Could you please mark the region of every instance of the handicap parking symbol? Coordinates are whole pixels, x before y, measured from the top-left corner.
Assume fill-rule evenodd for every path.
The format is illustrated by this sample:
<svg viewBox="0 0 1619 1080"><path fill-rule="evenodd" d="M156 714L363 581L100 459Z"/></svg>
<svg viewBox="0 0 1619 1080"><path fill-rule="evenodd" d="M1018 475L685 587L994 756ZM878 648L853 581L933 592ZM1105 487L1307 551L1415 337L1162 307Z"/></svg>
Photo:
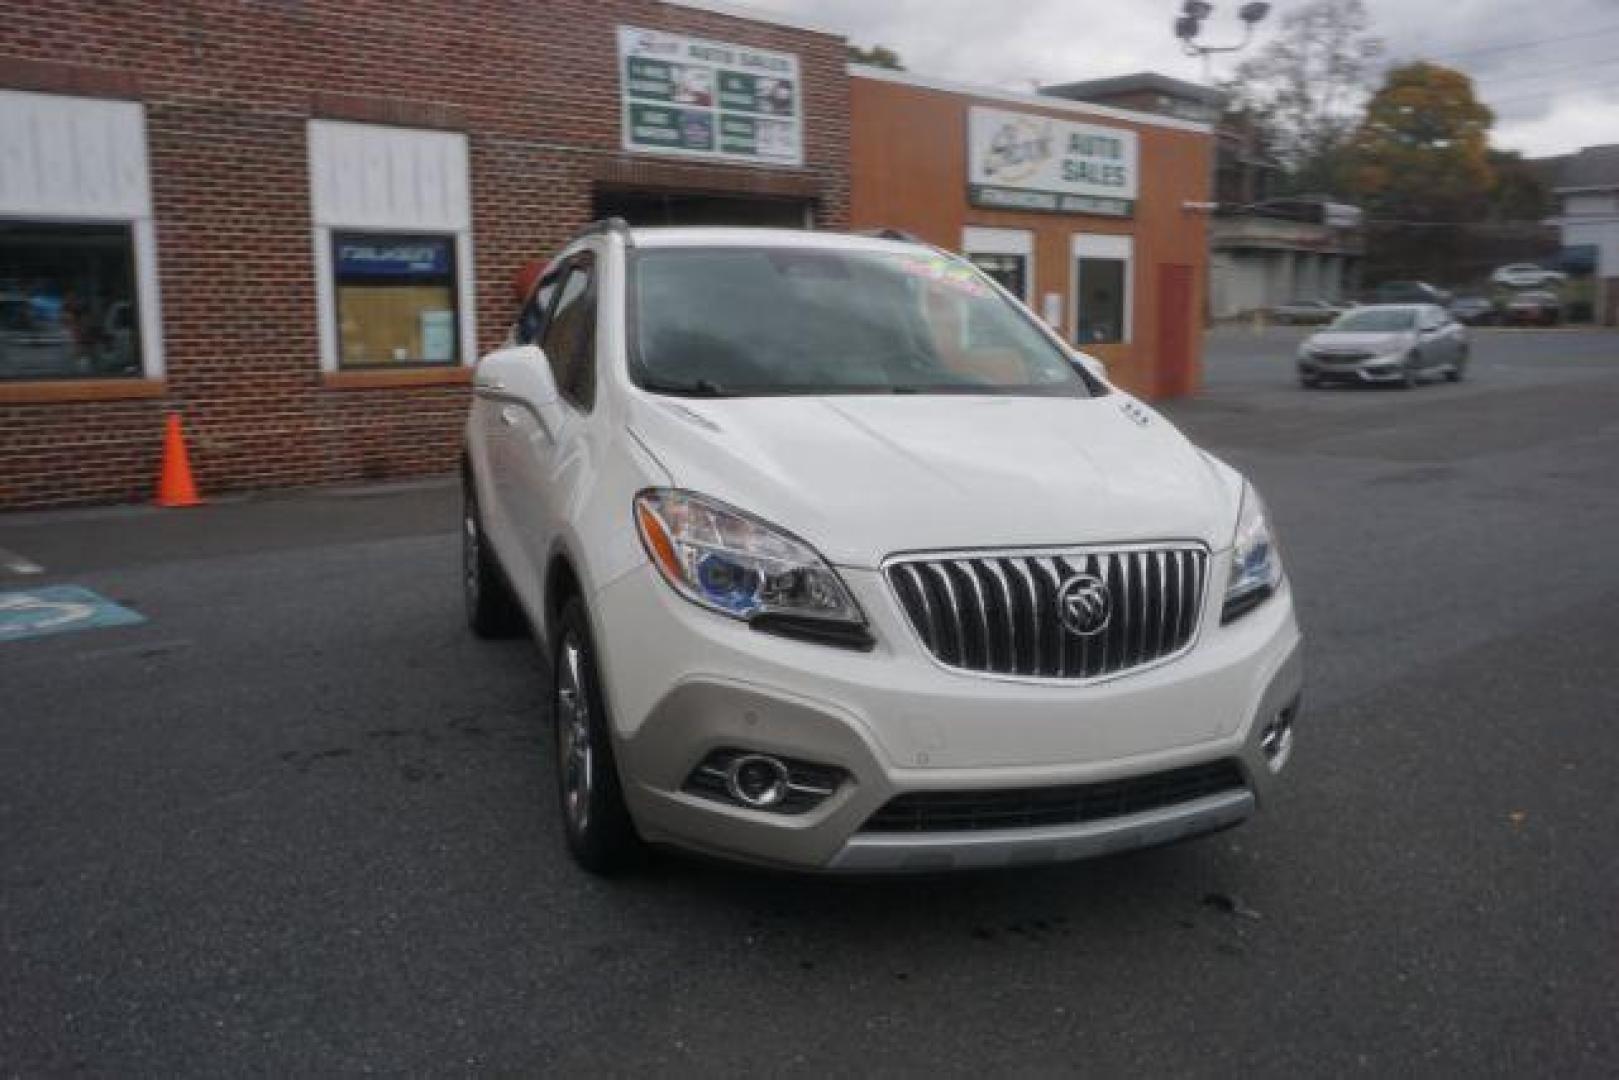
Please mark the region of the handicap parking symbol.
<svg viewBox="0 0 1619 1080"><path fill-rule="evenodd" d="M140 614L106 599L91 590L79 586L59 585L20 591L0 592L0 643L34 637L94 628L141 624L147 621Z"/></svg>

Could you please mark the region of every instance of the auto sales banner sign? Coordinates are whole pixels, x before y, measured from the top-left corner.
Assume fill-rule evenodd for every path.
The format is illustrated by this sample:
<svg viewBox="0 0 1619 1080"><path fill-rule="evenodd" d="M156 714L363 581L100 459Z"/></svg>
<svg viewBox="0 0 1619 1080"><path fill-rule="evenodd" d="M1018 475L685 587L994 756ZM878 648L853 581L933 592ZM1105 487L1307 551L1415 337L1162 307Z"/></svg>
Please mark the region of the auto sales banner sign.
<svg viewBox="0 0 1619 1080"><path fill-rule="evenodd" d="M794 55L622 26L618 28L624 150L774 165L802 165L802 90L798 59Z"/></svg>
<svg viewBox="0 0 1619 1080"><path fill-rule="evenodd" d="M974 204L990 208L1130 217L1138 194L1138 140L1132 131L976 106L970 110L968 127L969 197Z"/></svg>

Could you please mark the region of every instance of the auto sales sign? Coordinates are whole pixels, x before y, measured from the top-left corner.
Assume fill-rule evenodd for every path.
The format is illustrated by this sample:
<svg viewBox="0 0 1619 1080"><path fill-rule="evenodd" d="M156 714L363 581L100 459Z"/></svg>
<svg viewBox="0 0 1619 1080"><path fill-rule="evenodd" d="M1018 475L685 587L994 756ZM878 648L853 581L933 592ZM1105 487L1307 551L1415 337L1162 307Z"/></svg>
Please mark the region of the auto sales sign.
<svg viewBox="0 0 1619 1080"><path fill-rule="evenodd" d="M803 165L803 89L796 55L624 26L618 28L624 150L698 157L754 164Z"/></svg>
<svg viewBox="0 0 1619 1080"><path fill-rule="evenodd" d="M977 106L970 109L968 126L969 194L972 203L989 208L1130 217L1138 192L1138 142L1135 132Z"/></svg>

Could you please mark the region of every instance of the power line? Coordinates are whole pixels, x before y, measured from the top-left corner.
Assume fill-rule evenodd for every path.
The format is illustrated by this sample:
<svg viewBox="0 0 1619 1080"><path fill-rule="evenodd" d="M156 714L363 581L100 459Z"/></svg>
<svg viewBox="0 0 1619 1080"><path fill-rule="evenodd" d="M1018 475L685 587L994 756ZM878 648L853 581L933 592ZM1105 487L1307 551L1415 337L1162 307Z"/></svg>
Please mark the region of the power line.
<svg viewBox="0 0 1619 1080"><path fill-rule="evenodd" d="M1619 24L1614 24L1609 26L1572 34L1529 41L1520 41L1432 55L1430 59L1443 60L1457 59L1472 56L1525 49L1577 40L1587 40L1591 38L1619 32Z"/></svg>
<svg viewBox="0 0 1619 1080"><path fill-rule="evenodd" d="M1619 64L1619 56L1609 56L1537 71L1497 78L1490 76L1472 76L1475 84L1487 83L1493 85L1512 82L1535 81L1560 76L1569 72L1598 65Z"/></svg>
<svg viewBox="0 0 1619 1080"><path fill-rule="evenodd" d="M1528 100L1553 95L1574 94L1584 91L1599 91L1619 88L1619 81L1550 88L1498 98L1481 97L1484 103L1492 107L1517 101Z"/></svg>

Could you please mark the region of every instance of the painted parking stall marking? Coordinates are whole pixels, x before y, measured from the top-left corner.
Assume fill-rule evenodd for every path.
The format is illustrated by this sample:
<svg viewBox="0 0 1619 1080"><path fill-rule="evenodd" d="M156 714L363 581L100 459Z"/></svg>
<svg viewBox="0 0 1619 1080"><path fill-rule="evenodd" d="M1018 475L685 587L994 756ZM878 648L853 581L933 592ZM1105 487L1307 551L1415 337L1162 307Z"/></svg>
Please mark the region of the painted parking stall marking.
<svg viewBox="0 0 1619 1080"><path fill-rule="evenodd" d="M86 629L142 624L146 619L136 612L113 602L84 587L71 585L58 585L18 591L0 592L0 643Z"/></svg>
<svg viewBox="0 0 1619 1080"><path fill-rule="evenodd" d="M22 575L30 575L42 573L44 569L39 564L19 553L0 547L0 568L10 573Z"/></svg>

